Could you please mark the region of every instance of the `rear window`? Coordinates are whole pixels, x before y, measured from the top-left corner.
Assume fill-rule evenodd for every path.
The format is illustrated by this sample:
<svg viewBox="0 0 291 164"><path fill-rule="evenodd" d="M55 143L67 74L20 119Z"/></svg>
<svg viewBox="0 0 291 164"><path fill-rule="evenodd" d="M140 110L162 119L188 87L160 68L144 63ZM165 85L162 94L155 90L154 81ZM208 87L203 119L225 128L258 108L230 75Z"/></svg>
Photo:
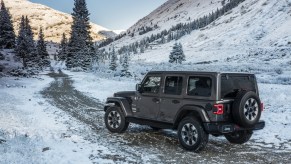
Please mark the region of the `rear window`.
<svg viewBox="0 0 291 164"><path fill-rule="evenodd" d="M247 76L238 76L226 75L222 75L221 80L221 97L224 98L232 98L236 97L237 93L240 91L244 90L248 91L252 91L256 92L256 85L255 78L253 75Z"/></svg>

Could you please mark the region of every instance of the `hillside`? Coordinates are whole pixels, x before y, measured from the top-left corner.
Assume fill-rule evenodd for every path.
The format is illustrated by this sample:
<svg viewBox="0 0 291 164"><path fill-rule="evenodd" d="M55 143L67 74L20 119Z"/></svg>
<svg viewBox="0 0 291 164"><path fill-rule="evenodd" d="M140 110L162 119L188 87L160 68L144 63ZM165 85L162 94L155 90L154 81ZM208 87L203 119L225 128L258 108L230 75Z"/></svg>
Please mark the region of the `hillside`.
<svg viewBox="0 0 291 164"><path fill-rule="evenodd" d="M151 27L157 26L158 27L158 31L166 29L169 29L172 25L176 25L178 23L186 23L210 13L218 8L222 7L221 1L199 0L191 0L193 1L185 0L169 0L151 13L140 20L138 22L128 29L128 31L135 31L140 28L148 26Z"/></svg>
<svg viewBox="0 0 291 164"><path fill-rule="evenodd" d="M47 41L60 42L62 34L63 33L69 34L72 22L72 18L70 14L68 14L61 12L40 4L33 3L27 0L4 0L6 7L9 8L12 18L16 33L18 33L19 25L20 20L22 15L26 15L29 17L34 34L37 36L40 25L44 28L45 38ZM91 35L94 41L97 41L113 35L112 32L108 32L108 36L106 31L111 31L104 27L91 23ZM98 33L103 30L102 34Z"/></svg>
<svg viewBox="0 0 291 164"><path fill-rule="evenodd" d="M186 35L177 41L182 43L186 57L188 62L205 62L214 61L233 62L231 63L240 62L247 63L249 59L253 63L258 64L256 54L261 54L260 61L282 59L278 63L287 63L290 59L291 37L291 12L290 8L291 4L291 0L246 0L239 5L223 15L206 27L193 31L188 35ZM199 0L195 1L183 0L170 0L138 22L126 32L131 33L114 42L107 47L114 45L117 49L121 47L135 42L150 36L179 23L183 23L200 18L204 15L207 15L218 8L222 7L221 1L207 0ZM168 56L175 41L163 44L158 44L152 43L150 49L139 55L134 55L132 60L141 60L145 62L154 62L159 63L168 61ZM146 26L155 26L154 30L141 35L136 31L140 28Z"/></svg>

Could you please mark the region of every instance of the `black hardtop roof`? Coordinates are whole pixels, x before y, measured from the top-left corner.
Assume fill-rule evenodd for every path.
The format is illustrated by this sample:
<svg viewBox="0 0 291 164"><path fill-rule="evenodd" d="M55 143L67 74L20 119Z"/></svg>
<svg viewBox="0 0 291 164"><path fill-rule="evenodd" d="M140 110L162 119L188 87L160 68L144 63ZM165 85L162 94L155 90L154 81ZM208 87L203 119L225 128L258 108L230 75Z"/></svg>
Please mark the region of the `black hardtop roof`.
<svg viewBox="0 0 291 164"><path fill-rule="evenodd" d="M209 74L207 75L219 75L217 74L226 75L224 74L231 75L254 75L253 73L249 73L233 72L215 72L199 71L151 71L147 73L150 74L192 74L205 75Z"/></svg>

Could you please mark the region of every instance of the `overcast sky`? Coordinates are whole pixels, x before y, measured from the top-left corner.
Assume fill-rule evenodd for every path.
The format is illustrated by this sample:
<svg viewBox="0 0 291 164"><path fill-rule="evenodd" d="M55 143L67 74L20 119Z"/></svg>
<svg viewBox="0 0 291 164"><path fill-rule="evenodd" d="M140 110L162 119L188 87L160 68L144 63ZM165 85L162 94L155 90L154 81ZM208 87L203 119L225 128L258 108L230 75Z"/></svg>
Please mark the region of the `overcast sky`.
<svg viewBox="0 0 291 164"><path fill-rule="evenodd" d="M112 30L125 30L142 18L158 7L162 4L168 0L86 0L88 9L91 14L90 18L92 22L105 27ZM74 0L29 0L32 2L43 4L53 8L57 10L71 14L74 3Z"/></svg>

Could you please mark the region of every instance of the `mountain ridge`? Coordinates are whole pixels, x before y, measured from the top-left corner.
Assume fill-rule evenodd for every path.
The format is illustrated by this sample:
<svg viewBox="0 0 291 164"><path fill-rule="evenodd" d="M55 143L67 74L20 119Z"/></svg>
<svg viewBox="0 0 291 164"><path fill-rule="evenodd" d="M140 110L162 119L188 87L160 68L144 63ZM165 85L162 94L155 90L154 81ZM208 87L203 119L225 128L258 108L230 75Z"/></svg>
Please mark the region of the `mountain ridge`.
<svg viewBox="0 0 291 164"><path fill-rule="evenodd" d="M246 0L229 11L210 24L205 27L195 30L176 41L174 40L164 44L151 43L150 48L143 53L139 53L132 56L132 60L142 60L146 62L155 62L159 63L168 61L168 57L174 42L181 42L185 51L187 62L199 62L215 60L219 60L223 61L240 56L241 59L245 59L249 55L260 53L264 51L271 56L273 50L277 49L276 52L283 47L291 48L291 12L290 8L291 4L291 0ZM117 49L140 41L144 38L160 32L165 29L169 30L173 26L179 23L186 23L215 11L222 6L221 1L205 0L192 1L186 0L170 0L139 21L127 31L127 35L105 47L106 50L113 46ZM157 26L144 34L140 35L138 29L143 26L151 26ZM184 13L188 13L186 17L179 15L180 11ZM162 18L157 16L162 14L167 16ZM191 3L192 8L187 5L179 5ZM166 11L173 14L165 14ZM267 50L272 48L272 52ZM150 20L154 20L152 24Z"/></svg>
<svg viewBox="0 0 291 164"><path fill-rule="evenodd" d="M12 17L15 33L18 34L20 20L22 15L28 16L34 33L35 38L36 40L40 26L42 26L44 31L46 41L59 42L61 41L62 35L64 32L68 38L71 30L71 25L73 21L71 14L64 13L44 5L36 3L33 3L28 0L4 0L5 5L9 10ZM112 36L111 30L96 24L90 23L91 27L91 35L94 41L99 41ZM109 35L107 37L107 31Z"/></svg>

